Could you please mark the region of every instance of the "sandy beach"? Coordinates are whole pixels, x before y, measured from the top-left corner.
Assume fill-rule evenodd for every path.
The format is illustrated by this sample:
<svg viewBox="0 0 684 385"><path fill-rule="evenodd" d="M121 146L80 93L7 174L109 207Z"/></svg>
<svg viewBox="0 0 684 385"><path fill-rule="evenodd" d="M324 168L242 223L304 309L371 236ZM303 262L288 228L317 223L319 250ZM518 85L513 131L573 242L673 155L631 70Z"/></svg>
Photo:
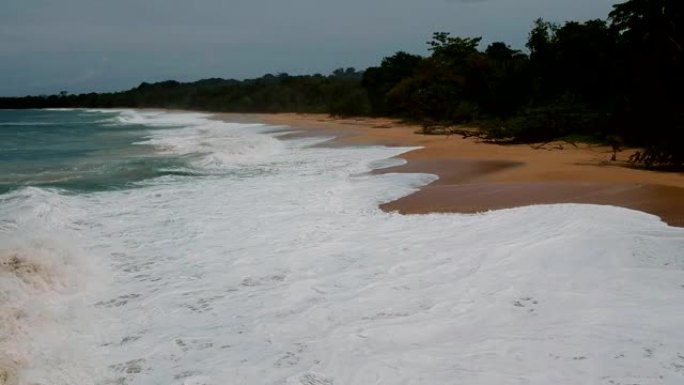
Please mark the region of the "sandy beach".
<svg viewBox="0 0 684 385"><path fill-rule="evenodd" d="M617 161L610 161L612 151L610 147L579 143L555 142L542 145L502 145L483 142L475 138L464 138L460 135L424 135L417 133L420 127L385 118L333 118L323 114L215 114L219 118L231 121L248 121L288 127L299 132L289 135L334 135L338 138L330 145L365 144L378 144L394 146L420 146L421 148L402 155L407 161L406 165L384 169L377 172L422 172L439 175L439 180L423 188L419 192L381 206L383 210L409 214L416 213L443 212L471 213L537 204L566 203L581 203L614 205L646 212L659 216L670 225L684 226L684 173L645 170L631 167L626 159L637 149L624 149L618 154Z"/></svg>
<svg viewBox="0 0 684 385"><path fill-rule="evenodd" d="M682 176L600 165L609 153L597 148L532 149L528 146L497 146L458 137L421 136L411 127L384 120L339 120L321 116L275 115L213 115L191 111L75 110L0 111L10 124L1 126L8 160L2 182L9 187L0 199L0 313L0 385L187 384L453 384L499 385L515 381L536 385L683 383L684 317L682 300L684 228L667 226L657 215L605 205L531 205L505 210L490 209L545 202L584 201L632 206L681 221L681 187L675 183ZM616 181L599 182L603 171ZM394 156L410 159L405 162L386 162ZM278 140L299 135L305 140ZM445 215L433 212L479 213ZM438 178L414 172L438 173Z"/></svg>

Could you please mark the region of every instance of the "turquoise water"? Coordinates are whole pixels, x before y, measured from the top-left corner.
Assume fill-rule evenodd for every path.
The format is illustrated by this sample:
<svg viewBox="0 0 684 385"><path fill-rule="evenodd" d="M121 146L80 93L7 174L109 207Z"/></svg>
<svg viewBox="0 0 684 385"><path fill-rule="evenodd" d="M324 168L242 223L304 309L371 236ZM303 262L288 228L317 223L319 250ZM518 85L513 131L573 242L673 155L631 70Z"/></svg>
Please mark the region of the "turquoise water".
<svg viewBox="0 0 684 385"><path fill-rule="evenodd" d="M74 192L107 190L134 187L138 181L165 175L182 173L183 159L162 155L154 151L153 146L136 143L144 140L155 128L138 124L123 124L119 119L120 111L66 110L0 110L0 194L27 186L52 187Z"/></svg>

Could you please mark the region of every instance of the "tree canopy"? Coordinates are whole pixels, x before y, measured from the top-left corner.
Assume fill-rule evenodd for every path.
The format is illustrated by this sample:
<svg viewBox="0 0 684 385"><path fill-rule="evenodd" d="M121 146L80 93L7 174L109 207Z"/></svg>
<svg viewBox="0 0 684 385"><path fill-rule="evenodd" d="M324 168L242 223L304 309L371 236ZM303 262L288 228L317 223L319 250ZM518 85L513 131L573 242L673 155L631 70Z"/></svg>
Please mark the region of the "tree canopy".
<svg viewBox="0 0 684 385"><path fill-rule="evenodd" d="M490 137L518 141L540 141L579 135L596 140L619 140L645 149L635 160L644 164L684 166L684 2L680 0L629 0L616 5L605 20L573 21L557 24L538 19L533 22L525 52L513 49L503 42L494 42L483 48L481 37L458 37L445 32L435 32L427 43L429 55L423 56L400 51L383 59L379 64L362 71L351 68L340 68L327 75L292 76L284 73L245 80L206 79L190 83L168 81L151 84L145 83L124 92L72 95L60 91L59 95L0 98L0 108L87 107L156 107L239 112L315 112L339 115L381 115L439 124L469 123L480 126Z"/></svg>

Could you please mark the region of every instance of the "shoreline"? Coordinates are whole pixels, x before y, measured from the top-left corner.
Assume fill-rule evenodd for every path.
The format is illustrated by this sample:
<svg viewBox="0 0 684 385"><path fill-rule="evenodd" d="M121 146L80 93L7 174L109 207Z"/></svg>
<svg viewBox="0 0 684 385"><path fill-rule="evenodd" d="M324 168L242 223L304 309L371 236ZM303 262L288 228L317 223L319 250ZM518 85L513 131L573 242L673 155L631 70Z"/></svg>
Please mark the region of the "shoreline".
<svg viewBox="0 0 684 385"><path fill-rule="evenodd" d="M618 154L618 161L611 163L612 148L581 143L553 142L537 148L526 144L502 145L482 142L472 138L465 139L458 135L424 135L415 133L420 127L388 118L336 118L320 114L260 114L214 113L213 117L226 121L259 123L288 127L298 132L286 135L290 137L320 135L337 137L330 145L364 145L421 146L398 157L406 160L407 164L374 171L378 173L398 172L435 174L440 178L410 195L379 206L386 212L396 211L403 214L450 213L473 213L538 204L571 203L612 205L641 211L656 215L671 226L684 227L684 173L657 171L629 167L626 160L635 150L627 149Z"/></svg>

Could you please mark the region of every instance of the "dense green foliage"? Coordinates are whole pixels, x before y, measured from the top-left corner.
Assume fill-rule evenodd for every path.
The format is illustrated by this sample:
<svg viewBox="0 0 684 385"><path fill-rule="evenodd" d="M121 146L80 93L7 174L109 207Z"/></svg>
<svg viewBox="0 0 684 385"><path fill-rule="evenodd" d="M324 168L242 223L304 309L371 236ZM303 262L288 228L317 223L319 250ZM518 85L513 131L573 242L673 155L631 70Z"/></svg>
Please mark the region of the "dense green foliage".
<svg viewBox="0 0 684 385"><path fill-rule="evenodd" d="M528 54L510 49L505 43L497 42L479 51L479 38L453 37L446 33L435 33L429 44L432 55L417 59L401 52L365 72L363 83L368 92L372 111L438 123L453 124L474 122L483 128L489 137L517 141L544 141L573 135L646 147L636 160L647 165L684 165L684 3L680 0L630 0L614 6L607 20L593 20L582 23L569 21L561 25L536 20L527 42Z"/></svg>
<svg viewBox="0 0 684 385"><path fill-rule="evenodd" d="M116 93L16 98L0 98L0 108L51 107L158 107L241 112L322 112L338 115L371 115L392 116L435 124L473 123L481 126L489 137L513 141L544 141L572 135L636 145L646 149L634 159L647 165L684 165L684 2L680 0L630 0L614 6L607 20L553 24L540 19L535 21L527 42L527 53L512 49L503 42L495 42L481 50L479 38L457 37L438 31L428 43L430 54L426 57L400 52L382 60L379 66L369 68L364 72L340 69L328 76L316 75L311 76L267 75L262 78L244 81L211 79L191 83L165 82L153 84L144 83L132 90Z"/></svg>
<svg viewBox="0 0 684 385"><path fill-rule="evenodd" d="M187 83L167 81L152 84L144 83L135 88L123 92L70 95L64 93L48 96L34 96L19 98L0 98L0 108L54 108L85 107L114 108L118 107L141 108L161 108L184 109L227 112L312 112L348 115L364 115L370 112L365 90L361 86L362 73L352 68L335 70L330 76L323 75L291 76L287 74L267 75L257 79L242 80L208 79Z"/></svg>

